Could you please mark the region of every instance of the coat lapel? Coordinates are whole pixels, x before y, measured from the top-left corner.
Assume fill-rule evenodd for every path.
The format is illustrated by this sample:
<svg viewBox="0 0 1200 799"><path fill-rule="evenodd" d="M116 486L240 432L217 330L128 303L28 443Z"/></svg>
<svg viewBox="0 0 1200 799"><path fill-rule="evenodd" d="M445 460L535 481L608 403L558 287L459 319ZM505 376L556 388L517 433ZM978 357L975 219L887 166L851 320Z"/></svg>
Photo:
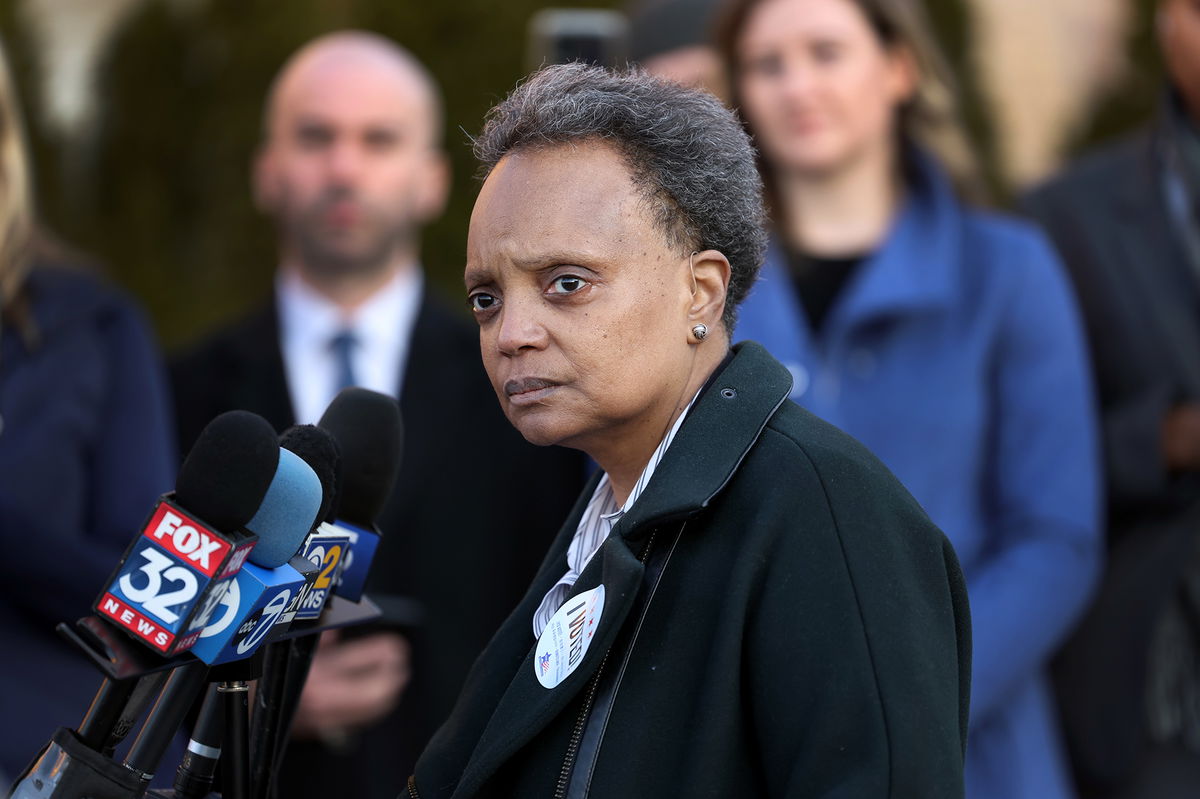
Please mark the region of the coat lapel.
<svg viewBox="0 0 1200 799"><path fill-rule="evenodd" d="M1177 232L1170 224L1161 186L1156 178L1162 173L1151 145L1146 155L1148 163L1141 180L1127 186L1116 202L1114 233L1119 254L1116 266L1123 272L1121 283L1130 287L1129 303L1147 311L1130 314L1130 318L1139 319L1152 330L1153 338L1192 392L1200 392L1200 362L1196 348L1200 340L1200 321L1196 315L1198 284L1184 269L1186 261Z"/></svg>
<svg viewBox="0 0 1200 799"><path fill-rule="evenodd" d="M473 795L502 764L557 717L587 684L609 651L636 597L644 570L643 564L623 538L612 534L580 576L571 593L572 597L603 584L605 592L604 606L595 636L579 666L559 686L549 689L542 686L535 674L537 647L534 642L497 706L474 751L455 792L456 797Z"/></svg>
<svg viewBox="0 0 1200 799"><path fill-rule="evenodd" d="M271 301L248 321L243 333L239 336L234 354L234 370L238 375L230 380L231 407L249 409L261 415L280 432L294 424L294 415L288 390L281 348L276 301L273 296Z"/></svg>
<svg viewBox="0 0 1200 799"><path fill-rule="evenodd" d="M964 257L970 260L975 254L963 252L963 215L950 183L930 157L913 151L913 187L908 191L880 248L872 254L852 278L830 311L826 326L828 339L844 337L851 331L877 319L903 316L952 307L958 295L959 265Z"/></svg>

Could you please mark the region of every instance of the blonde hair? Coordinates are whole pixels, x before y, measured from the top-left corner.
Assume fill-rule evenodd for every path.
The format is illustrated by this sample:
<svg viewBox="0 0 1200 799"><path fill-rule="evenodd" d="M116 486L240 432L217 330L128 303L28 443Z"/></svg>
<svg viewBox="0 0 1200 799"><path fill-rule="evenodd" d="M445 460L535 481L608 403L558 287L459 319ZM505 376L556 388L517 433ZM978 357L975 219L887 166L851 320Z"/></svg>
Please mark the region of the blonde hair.
<svg viewBox="0 0 1200 799"><path fill-rule="evenodd" d="M32 178L15 88L5 55L3 43L0 41L0 310L11 305L18 295L30 267L30 254L34 225Z"/></svg>
<svg viewBox="0 0 1200 799"><path fill-rule="evenodd" d="M960 194L967 199L982 200L985 194L979 168L961 117L954 77L938 47L920 0L849 0L863 13L881 43L888 48L901 48L911 55L918 73L917 86L911 99L899 109L897 127L902 140L931 153L949 174ZM715 40L725 62L735 105L741 106L737 91L739 68L738 41L751 13L762 0L730 0L718 15Z"/></svg>

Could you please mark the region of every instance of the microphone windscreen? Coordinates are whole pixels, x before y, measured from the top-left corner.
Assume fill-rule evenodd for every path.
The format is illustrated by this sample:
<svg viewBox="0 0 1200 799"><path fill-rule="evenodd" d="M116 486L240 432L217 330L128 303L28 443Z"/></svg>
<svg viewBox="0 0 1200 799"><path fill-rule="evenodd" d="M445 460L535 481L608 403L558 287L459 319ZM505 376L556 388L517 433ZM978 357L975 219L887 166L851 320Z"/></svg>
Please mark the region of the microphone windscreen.
<svg viewBox="0 0 1200 799"><path fill-rule="evenodd" d="M273 569L283 565L295 554L314 525L322 499L321 484L315 472L300 457L288 450L277 447L279 460L275 475L257 512L245 527L260 537L249 557L250 561L264 568Z"/></svg>
<svg viewBox="0 0 1200 799"><path fill-rule="evenodd" d="M296 454L312 468L320 481L322 489L322 502L317 516L317 520L328 520L340 491L341 467L338 445L330 433L314 425L295 425L284 432L279 438L279 446Z"/></svg>
<svg viewBox="0 0 1200 799"><path fill-rule="evenodd" d="M203 429L181 467L176 481L176 499L180 506L191 512L218 530L229 532L242 528L255 515L275 475L279 458L279 449L275 432L265 419L248 411L235 410L218 415Z"/></svg>
<svg viewBox="0 0 1200 799"><path fill-rule="evenodd" d="M338 445L342 466L342 484L337 511L338 518L359 526L368 528L374 525L393 489L400 465L402 438L402 426L398 403L392 398L380 393L357 387L349 387L338 393L317 424L332 434Z"/></svg>

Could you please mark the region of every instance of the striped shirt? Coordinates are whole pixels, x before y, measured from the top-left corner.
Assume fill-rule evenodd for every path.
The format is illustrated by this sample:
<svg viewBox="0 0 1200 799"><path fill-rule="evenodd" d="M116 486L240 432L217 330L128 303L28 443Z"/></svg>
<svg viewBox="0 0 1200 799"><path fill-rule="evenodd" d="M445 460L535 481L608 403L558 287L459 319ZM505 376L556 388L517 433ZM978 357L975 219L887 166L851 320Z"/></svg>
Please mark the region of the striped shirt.
<svg viewBox="0 0 1200 799"><path fill-rule="evenodd" d="M647 485L695 400L694 396L690 403L678 417L647 463L623 506L618 507L607 473L602 476L581 518L566 555L567 571L547 593L533 616L533 636L539 640L545 627L564 602L579 576L608 537L615 525L634 504Z"/></svg>

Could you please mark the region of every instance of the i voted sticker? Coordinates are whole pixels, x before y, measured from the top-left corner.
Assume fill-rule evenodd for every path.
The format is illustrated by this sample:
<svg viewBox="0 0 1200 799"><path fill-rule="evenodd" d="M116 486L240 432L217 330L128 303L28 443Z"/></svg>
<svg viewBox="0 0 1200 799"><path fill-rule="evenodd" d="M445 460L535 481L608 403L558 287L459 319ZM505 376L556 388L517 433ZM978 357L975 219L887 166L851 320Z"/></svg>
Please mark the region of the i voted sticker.
<svg viewBox="0 0 1200 799"><path fill-rule="evenodd" d="M598 627L603 610L605 593L604 585L581 593L568 600L554 615L546 626L538 642L534 660L535 675L543 687L551 689L563 682L582 662Z"/></svg>

